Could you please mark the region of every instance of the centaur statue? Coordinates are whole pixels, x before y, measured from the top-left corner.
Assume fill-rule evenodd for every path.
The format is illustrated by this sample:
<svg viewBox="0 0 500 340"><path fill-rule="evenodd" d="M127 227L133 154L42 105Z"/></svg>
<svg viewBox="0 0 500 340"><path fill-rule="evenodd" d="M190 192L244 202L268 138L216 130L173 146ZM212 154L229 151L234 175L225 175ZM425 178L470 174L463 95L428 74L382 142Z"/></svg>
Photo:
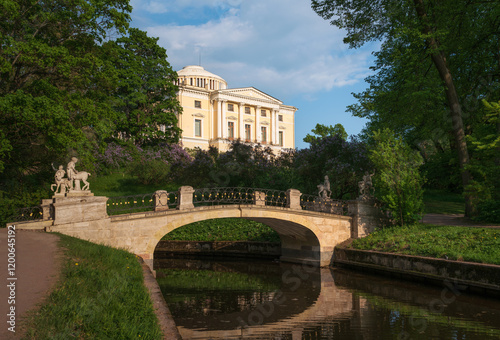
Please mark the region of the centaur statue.
<svg viewBox="0 0 500 340"><path fill-rule="evenodd" d="M87 180L91 173L84 171L76 171L75 165L78 160L76 157L72 157L70 161L67 166L67 178L64 178L65 172L61 164L55 174L55 184L51 184L51 190L57 195L59 189L59 194L65 194L66 190L71 191L89 191L89 183ZM84 185L85 186L81 187L80 181L83 181Z"/></svg>

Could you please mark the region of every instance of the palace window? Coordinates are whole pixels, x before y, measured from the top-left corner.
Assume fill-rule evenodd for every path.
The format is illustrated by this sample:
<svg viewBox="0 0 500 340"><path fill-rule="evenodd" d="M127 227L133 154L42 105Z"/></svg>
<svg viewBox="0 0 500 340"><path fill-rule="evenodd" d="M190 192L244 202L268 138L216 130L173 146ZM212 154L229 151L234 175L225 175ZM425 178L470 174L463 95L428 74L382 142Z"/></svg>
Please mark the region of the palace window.
<svg viewBox="0 0 500 340"><path fill-rule="evenodd" d="M251 139L251 125L249 124L245 124L245 139L246 141L250 141Z"/></svg>
<svg viewBox="0 0 500 340"><path fill-rule="evenodd" d="M283 138L284 140L283 136L284 138L283 133L283 131L279 131L279 146L281 146L282 148L283 144Z"/></svg>
<svg viewBox="0 0 500 340"><path fill-rule="evenodd" d="M283 115L278 115L278 121L282 122L283 120Z"/></svg>
<svg viewBox="0 0 500 340"><path fill-rule="evenodd" d="M199 119L195 119L195 136L197 137L201 137L202 135L202 121Z"/></svg>
<svg viewBox="0 0 500 340"><path fill-rule="evenodd" d="M250 111L250 107L245 107L245 114L250 114L251 112Z"/></svg>
<svg viewBox="0 0 500 340"><path fill-rule="evenodd" d="M262 143L266 143L267 141L267 128L263 126L261 128L261 139Z"/></svg>
<svg viewBox="0 0 500 340"><path fill-rule="evenodd" d="M201 108L201 101L196 100L194 101L195 107L196 108Z"/></svg>
<svg viewBox="0 0 500 340"><path fill-rule="evenodd" d="M267 116L266 111L267 110L263 109L261 111L261 115L262 117L266 117Z"/></svg>
<svg viewBox="0 0 500 340"><path fill-rule="evenodd" d="M227 109L228 107L228 111L234 112L234 104L228 104Z"/></svg>
<svg viewBox="0 0 500 340"><path fill-rule="evenodd" d="M234 139L234 122L228 122L228 138L230 139Z"/></svg>

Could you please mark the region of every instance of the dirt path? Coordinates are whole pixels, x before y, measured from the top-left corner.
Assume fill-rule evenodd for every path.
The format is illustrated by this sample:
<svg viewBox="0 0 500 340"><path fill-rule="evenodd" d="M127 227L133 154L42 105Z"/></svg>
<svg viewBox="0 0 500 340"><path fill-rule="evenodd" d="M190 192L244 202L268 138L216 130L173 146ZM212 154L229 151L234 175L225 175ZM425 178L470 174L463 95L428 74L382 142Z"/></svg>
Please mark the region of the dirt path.
<svg viewBox="0 0 500 340"><path fill-rule="evenodd" d="M500 228L500 225L480 223L472 221L469 219L465 218L463 214L426 214L423 219L423 223L428 224L456 226L478 227L483 228Z"/></svg>
<svg viewBox="0 0 500 340"><path fill-rule="evenodd" d="M8 231L3 227L0 231L0 278L2 282L0 289L0 311L1 315L0 334L0 339L20 339L21 322L28 311L34 308L41 303L56 282L60 271L62 253L58 246L59 236L50 233L21 230L16 230L15 237L15 272L10 276L9 270L13 268L8 266L9 260ZM7 323L10 319L8 315L11 306L15 306L15 334L7 329L12 326ZM9 297L15 293L15 304L9 304ZM13 283L14 290L7 286Z"/></svg>

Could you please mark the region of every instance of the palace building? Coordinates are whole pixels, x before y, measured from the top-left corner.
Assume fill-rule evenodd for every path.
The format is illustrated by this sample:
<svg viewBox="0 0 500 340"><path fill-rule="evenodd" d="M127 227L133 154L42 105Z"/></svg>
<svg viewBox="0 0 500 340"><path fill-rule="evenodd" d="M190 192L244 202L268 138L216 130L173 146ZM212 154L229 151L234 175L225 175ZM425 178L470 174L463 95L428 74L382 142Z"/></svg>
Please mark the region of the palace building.
<svg viewBox="0 0 500 340"><path fill-rule="evenodd" d="M228 88L227 83L223 78L207 71L202 66L187 66L178 72L178 99L183 109L183 113L179 117L179 127L183 130L181 140L184 147L206 149L210 146L215 146L221 151L227 151L232 140L239 139L244 142L254 145L258 143L270 147L275 151L294 148L294 115L298 108L291 106L285 105L279 100L253 87L237 88Z"/></svg>

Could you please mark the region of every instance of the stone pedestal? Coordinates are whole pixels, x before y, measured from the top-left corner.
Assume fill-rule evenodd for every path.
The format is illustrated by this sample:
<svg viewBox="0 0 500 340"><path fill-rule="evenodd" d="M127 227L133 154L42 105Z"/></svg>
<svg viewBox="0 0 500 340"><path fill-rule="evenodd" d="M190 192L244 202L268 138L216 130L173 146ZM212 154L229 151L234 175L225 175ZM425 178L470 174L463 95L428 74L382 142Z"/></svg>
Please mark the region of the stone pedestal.
<svg viewBox="0 0 500 340"><path fill-rule="evenodd" d="M53 206L52 208L53 199L42 199L41 206L43 218L44 221L46 221L52 218L53 218Z"/></svg>
<svg viewBox="0 0 500 340"><path fill-rule="evenodd" d="M351 238L361 238L366 236L373 232L377 226L382 226L386 222L377 201L372 199L357 199L359 200L349 201L348 206L348 212L352 217L352 221Z"/></svg>
<svg viewBox="0 0 500 340"><path fill-rule="evenodd" d="M169 209L168 205L168 201L169 197L168 196L168 192L164 190L157 190L154 195L154 211L162 211L167 210Z"/></svg>
<svg viewBox="0 0 500 340"><path fill-rule="evenodd" d="M193 198L194 189L190 186L182 186L179 190L179 210L194 209Z"/></svg>
<svg viewBox="0 0 500 340"><path fill-rule="evenodd" d="M73 223L103 219L108 217L106 207L107 197L99 196L80 196L78 197L57 197L53 199L52 208L53 206L53 213L54 225Z"/></svg>
<svg viewBox="0 0 500 340"><path fill-rule="evenodd" d="M300 203L300 198L302 194L299 190L295 189L289 189L286 191L287 201L287 208L295 209L300 210L302 209Z"/></svg>
<svg viewBox="0 0 500 340"><path fill-rule="evenodd" d="M255 191L254 194L254 199L253 204L257 206L265 206L266 200L266 194L265 192Z"/></svg>

